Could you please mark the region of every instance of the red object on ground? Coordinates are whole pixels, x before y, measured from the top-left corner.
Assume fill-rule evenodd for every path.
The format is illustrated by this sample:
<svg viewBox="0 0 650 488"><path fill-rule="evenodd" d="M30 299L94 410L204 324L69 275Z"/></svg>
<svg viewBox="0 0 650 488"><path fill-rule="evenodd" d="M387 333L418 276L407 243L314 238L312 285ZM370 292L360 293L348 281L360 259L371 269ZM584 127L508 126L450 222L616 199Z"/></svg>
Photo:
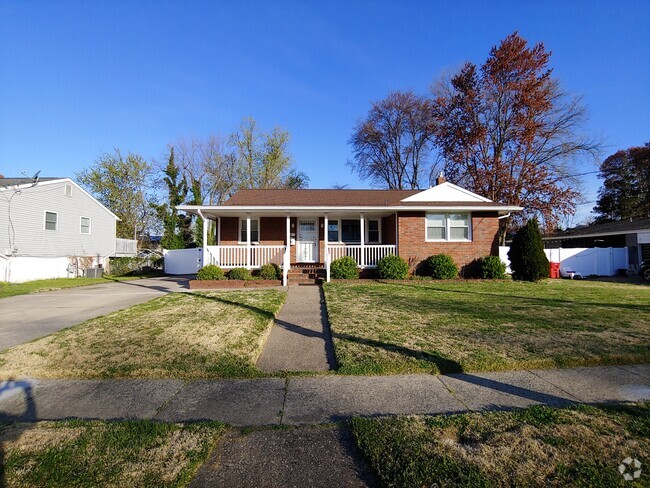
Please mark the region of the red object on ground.
<svg viewBox="0 0 650 488"><path fill-rule="evenodd" d="M551 262L550 265L550 278L560 278L560 263L555 262Z"/></svg>

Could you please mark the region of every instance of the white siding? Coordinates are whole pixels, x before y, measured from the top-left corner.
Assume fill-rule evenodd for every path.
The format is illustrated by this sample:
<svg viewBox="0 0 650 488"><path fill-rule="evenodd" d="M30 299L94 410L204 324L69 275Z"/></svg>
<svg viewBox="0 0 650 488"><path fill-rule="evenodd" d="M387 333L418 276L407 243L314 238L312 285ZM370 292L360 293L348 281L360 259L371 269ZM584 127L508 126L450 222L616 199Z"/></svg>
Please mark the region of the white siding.
<svg viewBox="0 0 650 488"><path fill-rule="evenodd" d="M15 233L15 245L18 256L54 257L81 256L105 257L113 253L115 244L116 226L115 216L75 185L72 185L72 194L66 197L65 188L67 181L62 180L50 183L46 182L31 188L22 188L20 193L13 197L11 205L11 217ZM9 208L7 200L14 192L10 190L3 190L0 196L0 252L7 254L10 250L10 239ZM45 211L58 213L57 230L45 230ZM91 218L91 234L81 234L81 217Z"/></svg>

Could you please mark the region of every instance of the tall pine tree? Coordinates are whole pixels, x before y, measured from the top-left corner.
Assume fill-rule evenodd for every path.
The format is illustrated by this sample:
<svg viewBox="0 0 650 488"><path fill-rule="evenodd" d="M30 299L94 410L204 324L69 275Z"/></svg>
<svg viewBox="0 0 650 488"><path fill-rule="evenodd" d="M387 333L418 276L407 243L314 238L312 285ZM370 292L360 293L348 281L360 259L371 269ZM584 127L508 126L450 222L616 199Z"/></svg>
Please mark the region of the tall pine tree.
<svg viewBox="0 0 650 488"><path fill-rule="evenodd" d="M167 187L168 195L168 202L156 207L159 216L163 223L164 230L162 240L162 245L164 249L181 249L185 247L185 243L181 235L181 229L185 216L179 216L175 206L182 204L187 196L188 190L185 180L179 177L180 171L175 162L174 152L174 148L171 147L167 166L164 171L164 176L163 181Z"/></svg>

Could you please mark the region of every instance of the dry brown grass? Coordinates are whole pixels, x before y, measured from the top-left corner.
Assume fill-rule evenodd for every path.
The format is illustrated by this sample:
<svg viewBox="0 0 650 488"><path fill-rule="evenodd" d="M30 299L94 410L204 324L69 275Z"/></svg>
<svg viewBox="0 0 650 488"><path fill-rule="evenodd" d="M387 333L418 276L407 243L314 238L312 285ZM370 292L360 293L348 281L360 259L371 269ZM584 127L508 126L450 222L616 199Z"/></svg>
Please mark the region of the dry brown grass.
<svg viewBox="0 0 650 488"><path fill-rule="evenodd" d="M257 291L171 294L134 307L92 320L38 340L12 348L0 354L0 378L34 377L47 378L208 378L257 375L254 365L273 320L284 299L284 293L273 290Z"/></svg>
<svg viewBox="0 0 650 488"><path fill-rule="evenodd" d="M648 405L636 405L620 408L577 407L564 409L537 407L524 411L481 414L466 414L448 417L407 417L377 420L354 419L353 429L362 449L386 486L641 486L648 478L640 479L637 485L626 482L617 470L622 460L630 456L647 465L650 448L650 421Z"/></svg>
<svg viewBox="0 0 650 488"><path fill-rule="evenodd" d="M179 486L187 484L198 466L207 456L219 437L225 431L223 424L211 423L189 425L158 423L146 421L113 422L85 421L64 421L60 422L42 422L30 425L22 424L0 427L0 443L4 460L4 480L7 487L56 486L108 486L123 487Z"/></svg>

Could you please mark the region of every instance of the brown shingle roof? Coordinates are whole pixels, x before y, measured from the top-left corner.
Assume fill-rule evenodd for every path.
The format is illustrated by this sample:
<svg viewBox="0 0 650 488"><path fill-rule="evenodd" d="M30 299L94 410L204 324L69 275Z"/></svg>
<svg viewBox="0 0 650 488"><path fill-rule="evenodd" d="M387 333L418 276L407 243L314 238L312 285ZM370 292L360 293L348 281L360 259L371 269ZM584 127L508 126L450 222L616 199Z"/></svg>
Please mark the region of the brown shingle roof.
<svg viewBox="0 0 650 488"><path fill-rule="evenodd" d="M342 190L328 189L304 189L300 190L278 189L245 189L239 191L223 204L227 206L267 206L290 207L371 207L393 206L416 207L483 207L487 206L494 207L507 206L502 204L490 202L451 202L447 201L437 202L406 202L400 201L419 192L422 190L387 190L347 189Z"/></svg>
<svg viewBox="0 0 650 488"><path fill-rule="evenodd" d="M288 189L241 189L227 201L223 205L238 206L311 206L319 207L326 206L387 206L400 204L400 200L419 192L419 190L350 190L320 189L306 189L302 190Z"/></svg>

